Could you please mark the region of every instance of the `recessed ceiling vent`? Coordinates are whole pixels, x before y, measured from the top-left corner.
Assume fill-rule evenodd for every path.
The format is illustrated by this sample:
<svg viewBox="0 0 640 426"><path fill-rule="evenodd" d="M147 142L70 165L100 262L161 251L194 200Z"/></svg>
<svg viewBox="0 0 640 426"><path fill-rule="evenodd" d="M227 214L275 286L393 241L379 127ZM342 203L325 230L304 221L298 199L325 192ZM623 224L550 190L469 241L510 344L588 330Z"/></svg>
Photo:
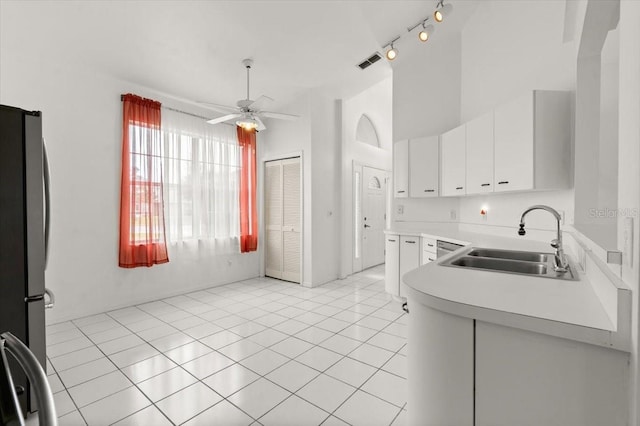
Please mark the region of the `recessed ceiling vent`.
<svg viewBox="0 0 640 426"><path fill-rule="evenodd" d="M367 68L381 59L382 59L382 56L377 52L375 52L372 56L363 61L362 63L358 64L358 67L363 70Z"/></svg>

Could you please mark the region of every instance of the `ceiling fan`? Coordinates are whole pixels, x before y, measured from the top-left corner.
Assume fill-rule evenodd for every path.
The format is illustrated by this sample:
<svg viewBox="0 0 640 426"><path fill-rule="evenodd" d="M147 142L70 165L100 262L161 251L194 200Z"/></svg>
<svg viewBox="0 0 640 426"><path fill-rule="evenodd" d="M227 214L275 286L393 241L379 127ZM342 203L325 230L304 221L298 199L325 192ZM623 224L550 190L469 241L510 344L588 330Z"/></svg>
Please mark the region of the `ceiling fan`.
<svg viewBox="0 0 640 426"><path fill-rule="evenodd" d="M261 118L270 118L290 120L295 120L300 117L296 115L265 111L262 109L264 105L274 100L267 96L261 96L255 101L251 99L249 94L250 84L250 70L253 64L253 59L244 59L242 62L246 69L247 75L247 95L246 99L238 100L235 107L203 102L212 109L219 112L228 114L208 121L209 124L216 124L221 123L235 119L237 125L248 130L255 129L259 131L267 129Z"/></svg>

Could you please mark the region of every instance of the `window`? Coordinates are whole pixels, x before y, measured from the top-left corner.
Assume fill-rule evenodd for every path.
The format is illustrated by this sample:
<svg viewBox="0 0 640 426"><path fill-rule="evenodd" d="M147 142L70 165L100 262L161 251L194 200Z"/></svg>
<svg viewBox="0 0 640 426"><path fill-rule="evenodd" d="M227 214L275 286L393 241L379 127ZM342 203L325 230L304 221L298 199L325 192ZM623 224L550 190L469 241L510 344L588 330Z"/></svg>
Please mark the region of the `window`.
<svg viewBox="0 0 640 426"><path fill-rule="evenodd" d="M230 126L211 126L201 119L169 110L163 110L162 143L163 150L164 192L167 233L170 243L193 240L218 240L218 243L224 242L229 251L237 250L237 242L240 232L239 217L240 151L235 134L235 128Z"/></svg>

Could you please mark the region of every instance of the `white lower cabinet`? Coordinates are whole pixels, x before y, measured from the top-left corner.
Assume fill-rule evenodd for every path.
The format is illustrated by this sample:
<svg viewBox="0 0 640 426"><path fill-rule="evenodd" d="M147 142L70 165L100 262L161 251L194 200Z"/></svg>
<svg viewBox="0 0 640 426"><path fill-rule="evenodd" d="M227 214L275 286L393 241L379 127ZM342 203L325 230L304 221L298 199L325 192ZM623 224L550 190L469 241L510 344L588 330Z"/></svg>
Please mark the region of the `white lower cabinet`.
<svg viewBox="0 0 640 426"><path fill-rule="evenodd" d="M474 414L473 375L473 320L456 316L415 303L409 297L408 334L408 354L407 365L408 377L407 426L440 426L445 425L472 426Z"/></svg>
<svg viewBox="0 0 640 426"><path fill-rule="evenodd" d="M615 350L508 327L476 321L476 426L599 426L603 425L614 426L628 424L628 402L629 354Z"/></svg>
<svg viewBox="0 0 640 426"><path fill-rule="evenodd" d="M629 424L629 402L630 354L621 351L463 317L433 309L414 301L409 289L408 314L408 425L417 426L454 425L459 426L621 426Z"/></svg>
<svg viewBox="0 0 640 426"><path fill-rule="evenodd" d="M420 266L420 237L410 236L400 236L400 248L399 271L399 297L406 297L405 286L402 281L402 276L406 273Z"/></svg>
<svg viewBox="0 0 640 426"><path fill-rule="evenodd" d="M399 296L399 275L400 253L399 247L400 247L400 235L386 235L385 240L385 291L389 294Z"/></svg>
<svg viewBox="0 0 640 426"><path fill-rule="evenodd" d="M436 238L429 238L422 236L422 248L421 265L429 263L436 260L437 252L437 242Z"/></svg>
<svg viewBox="0 0 640 426"><path fill-rule="evenodd" d="M402 276L406 273L420 266L420 237L415 236L397 235L388 234L385 238L385 291L393 296L406 297L404 285L401 280Z"/></svg>

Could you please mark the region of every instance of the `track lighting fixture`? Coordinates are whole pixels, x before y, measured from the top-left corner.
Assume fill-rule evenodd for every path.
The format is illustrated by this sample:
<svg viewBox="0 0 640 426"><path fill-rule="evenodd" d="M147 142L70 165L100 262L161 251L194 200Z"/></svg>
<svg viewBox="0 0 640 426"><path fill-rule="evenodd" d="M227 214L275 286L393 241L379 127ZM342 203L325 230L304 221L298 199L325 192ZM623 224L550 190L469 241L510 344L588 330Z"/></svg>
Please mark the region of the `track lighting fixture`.
<svg viewBox="0 0 640 426"><path fill-rule="evenodd" d="M430 37L434 30L434 26L433 25L429 25L425 26L426 21L422 23L422 30L418 33L418 37L420 41L424 42L428 41Z"/></svg>
<svg viewBox="0 0 640 426"><path fill-rule="evenodd" d="M396 50L398 49L394 48L393 43L391 43L389 48L386 53L386 58L389 60L394 60L397 56L398 51Z"/></svg>
<svg viewBox="0 0 640 426"><path fill-rule="evenodd" d="M442 22L451 12L454 7L450 4L443 4L444 0L439 0L433 15L425 18L418 22L414 25L407 28L407 33L413 32L416 28L421 27L421 30L417 33L418 39L422 42L427 42L435 30L434 25L426 23L432 19L438 22ZM383 49L389 48L387 49L385 54L386 58L390 61L394 60L398 55L398 51L394 45L402 36L402 34L397 36L392 40L383 46Z"/></svg>
<svg viewBox="0 0 640 426"><path fill-rule="evenodd" d="M433 16L435 21L439 23L441 23L445 18L447 16L450 14L453 8L452 4L448 4L444 5L443 0L440 0L435 11L434 12Z"/></svg>
<svg viewBox="0 0 640 426"><path fill-rule="evenodd" d="M400 36L398 36L383 46L383 49L388 47L389 48L386 52L385 54L386 58L390 61L394 60L397 56L398 54L398 50L399 49L395 48L394 43L400 39Z"/></svg>

